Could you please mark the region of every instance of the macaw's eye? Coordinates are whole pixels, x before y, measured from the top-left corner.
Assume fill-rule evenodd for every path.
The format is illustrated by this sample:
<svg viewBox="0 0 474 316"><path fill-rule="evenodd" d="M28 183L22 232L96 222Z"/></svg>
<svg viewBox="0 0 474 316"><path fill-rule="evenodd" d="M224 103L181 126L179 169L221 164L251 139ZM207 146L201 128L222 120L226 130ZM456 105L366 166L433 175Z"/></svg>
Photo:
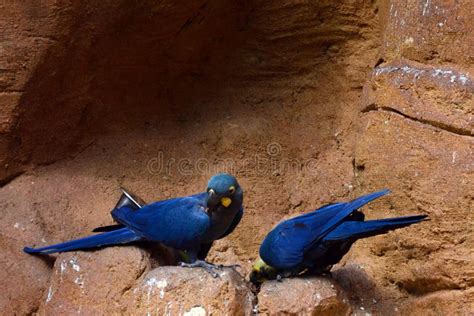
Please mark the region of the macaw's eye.
<svg viewBox="0 0 474 316"><path fill-rule="evenodd" d="M235 187L234 186L230 186L228 190L229 194L234 194L235 192Z"/></svg>

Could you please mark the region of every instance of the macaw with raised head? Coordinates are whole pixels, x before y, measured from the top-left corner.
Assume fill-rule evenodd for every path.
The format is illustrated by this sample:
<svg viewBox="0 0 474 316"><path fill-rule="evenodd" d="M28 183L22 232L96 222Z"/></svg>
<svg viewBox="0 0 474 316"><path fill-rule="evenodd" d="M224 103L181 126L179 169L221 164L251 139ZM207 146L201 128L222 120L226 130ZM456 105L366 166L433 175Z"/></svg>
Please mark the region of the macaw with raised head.
<svg viewBox="0 0 474 316"><path fill-rule="evenodd" d="M119 224L96 229L102 233L78 239L39 248L24 247L24 252L32 254L49 254L59 252L90 249L128 243L140 240L156 241L175 249L184 251L188 259L188 263L182 263L182 266L193 267L202 267L216 276L217 274L212 270L217 267L204 260L214 240L225 237L233 231L240 221L243 215L243 192L235 177L225 173L214 175L209 181L206 191L195 195L170 199L147 204L135 196L124 191L124 195L111 213L113 218Z"/></svg>

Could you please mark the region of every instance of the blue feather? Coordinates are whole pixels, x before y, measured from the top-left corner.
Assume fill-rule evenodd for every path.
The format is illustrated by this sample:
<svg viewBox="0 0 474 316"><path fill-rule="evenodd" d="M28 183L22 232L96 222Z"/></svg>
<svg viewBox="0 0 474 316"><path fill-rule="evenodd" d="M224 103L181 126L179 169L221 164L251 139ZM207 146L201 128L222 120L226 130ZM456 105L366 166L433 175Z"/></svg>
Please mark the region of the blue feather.
<svg viewBox="0 0 474 316"><path fill-rule="evenodd" d="M329 249L326 243L337 239L343 240L345 246L340 248L347 252L351 244L355 239L410 225L424 219L424 216L411 217L400 220L394 219L376 223L369 221L367 226L360 225L351 215L364 205L390 192L389 190L383 190L362 196L346 203L337 203L324 206L312 212L284 221L275 227L265 238L260 248L260 257L268 264L278 269L292 269L300 265L306 264L309 258L311 259L323 257ZM344 239L345 236L352 239L351 243ZM363 222L363 213L359 213L361 218ZM333 257L342 257L342 255L337 254ZM327 239L329 235L331 239Z"/></svg>
<svg viewBox="0 0 474 316"><path fill-rule="evenodd" d="M322 228L320 228L318 234L306 248L310 247L315 243L322 239L323 237L334 229L348 216L353 212L368 203L390 192L388 189L376 192L365 195L353 200L350 202L343 205L343 209L335 214Z"/></svg>
<svg viewBox="0 0 474 316"><path fill-rule="evenodd" d="M343 223L325 237L324 236L324 241L339 241L343 240L364 238L386 233L391 230L408 226L422 221L426 219L427 215L418 215L414 216L409 216L385 219L364 221L347 221Z"/></svg>
<svg viewBox="0 0 474 316"><path fill-rule="evenodd" d="M172 199L157 202L144 206L139 210L126 206L113 210L112 215L116 221L126 226L115 230L57 244L35 249L25 246L24 251L31 254L49 254L53 253L96 248L104 246L126 243L139 240L150 240L163 242L165 245L179 249L199 248L200 238L206 231L209 226L209 218L203 210L205 205L206 197L206 193L201 193L192 196Z"/></svg>
<svg viewBox="0 0 474 316"><path fill-rule="evenodd" d="M127 243L142 239L126 227L114 231L90 236L78 239L52 245L40 248L36 248L24 247L24 252L32 254L49 254L59 252L63 252L81 249L88 249L111 245Z"/></svg>
<svg viewBox="0 0 474 316"><path fill-rule="evenodd" d="M192 196L172 199L149 204L142 207L139 211L126 207L116 209L111 213L116 221L123 224L138 235L149 240L158 241L170 247L183 250L198 247L201 242L202 237L210 226L210 220L205 211L206 205L206 192Z"/></svg>
<svg viewBox="0 0 474 316"><path fill-rule="evenodd" d="M205 192L190 196L171 199L144 205L143 201L128 192L124 191L125 198L121 198L115 209L111 212L113 218L120 224L100 228L94 231L108 231L104 233L36 249L25 247L24 252L35 254L43 254L93 248L110 245L125 243L137 240L146 240L160 242L169 247L181 250L186 250L194 260L202 247L206 248L200 255L205 255L214 241L232 232L238 224L243 214L242 202L243 198L243 192L235 178L228 174L221 173L214 176L209 180L208 188ZM231 200L230 206L220 203L224 197ZM134 200L141 200L140 204Z"/></svg>

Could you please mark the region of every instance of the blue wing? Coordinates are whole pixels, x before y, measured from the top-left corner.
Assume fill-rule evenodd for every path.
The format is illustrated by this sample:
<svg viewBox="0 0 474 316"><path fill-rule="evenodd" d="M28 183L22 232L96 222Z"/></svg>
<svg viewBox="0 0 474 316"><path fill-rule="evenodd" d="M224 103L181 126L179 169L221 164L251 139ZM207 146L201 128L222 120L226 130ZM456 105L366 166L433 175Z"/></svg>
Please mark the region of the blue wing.
<svg viewBox="0 0 474 316"><path fill-rule="evenodd" d="M240 222L243 216L243 208L241 208L237 214L235 216L231 224L227 230L223 235L219 237L219 239L223 238L232 233L237 226Z"/></svg>
<svg viewBox="0 0 474 316"><path fill-rule="evenodd" d="M126 207L116 209L111 213L116 221L124 225L137 234L137 235L149 240L162 242L163 244L176 249L193 249L199 246L202 237L206 232L210 226L210 219L205 211L206 205L205 201L206 193L202 193L193 196L178 198L156 202L142 207L139 211Z"/></svg>
<svg viewBox="0 0 474 316"><path fill-rule="evenodd" d="M229 227L225 233L217 239L221 239L232 233L233 231L240 222L243 216L243 208L241 208L234 218L234 219ZM197 256L199 260L205 260L213 244L213 242L209 242L201 244L199 252Z"/></svg>
<svg viewBox="0 0 474 316"><path fill-rule="evenodd" d="M263 242L260 249L260 257L268 264L279 269L291 269L303 263L305 252L336 228L354 211L371 201L389 192L387 189L360 197L348 203L339 203L327 205L317 210L285 221L276 226L267 236Z"/></svg>
<svg viewBox="0 0 474 316"><path fill-rule="evenodd" d="M401 228L415 224L427 219L427 215L415 215L413 216L408 216L393 218L364 221L346 221L340 225L325 237L324 240L330 242L337 242L349 240L353 240L363 238L379 235L395 229Z"/></svg>

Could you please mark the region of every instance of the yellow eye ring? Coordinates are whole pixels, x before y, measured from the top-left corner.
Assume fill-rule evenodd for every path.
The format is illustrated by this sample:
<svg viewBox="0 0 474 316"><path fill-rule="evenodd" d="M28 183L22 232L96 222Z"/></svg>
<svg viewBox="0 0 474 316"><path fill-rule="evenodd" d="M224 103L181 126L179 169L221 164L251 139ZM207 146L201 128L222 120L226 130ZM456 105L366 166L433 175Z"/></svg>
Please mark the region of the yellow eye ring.
<svg viewBox="0 0 474 316"><path fill-rule="evenodd" d="M228 190L229 194L234 194L235 192L235 187L234 186L230 186Z"/></svg>

